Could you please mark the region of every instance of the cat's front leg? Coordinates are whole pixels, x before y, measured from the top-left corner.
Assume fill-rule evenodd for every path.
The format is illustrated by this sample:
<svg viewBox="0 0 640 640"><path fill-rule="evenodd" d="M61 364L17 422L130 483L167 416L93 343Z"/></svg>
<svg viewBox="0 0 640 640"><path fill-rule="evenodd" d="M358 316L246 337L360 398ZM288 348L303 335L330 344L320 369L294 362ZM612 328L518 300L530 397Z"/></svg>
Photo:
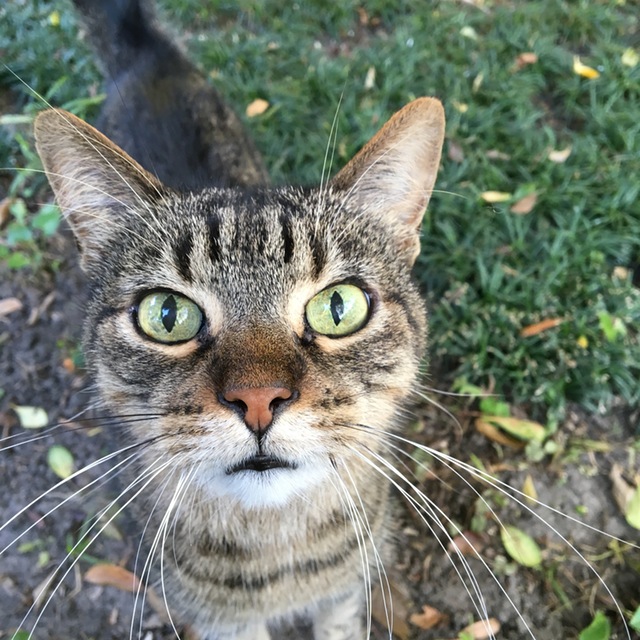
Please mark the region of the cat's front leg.
<svg viewBox="0 0 640 640"><path fill-rule="evenodd" d="M320 607L313 616L313 624L314 640L365 640L365 634L362 617L362 585L360 588L350 593L346 594L344 598L330 601Z"/></svg>

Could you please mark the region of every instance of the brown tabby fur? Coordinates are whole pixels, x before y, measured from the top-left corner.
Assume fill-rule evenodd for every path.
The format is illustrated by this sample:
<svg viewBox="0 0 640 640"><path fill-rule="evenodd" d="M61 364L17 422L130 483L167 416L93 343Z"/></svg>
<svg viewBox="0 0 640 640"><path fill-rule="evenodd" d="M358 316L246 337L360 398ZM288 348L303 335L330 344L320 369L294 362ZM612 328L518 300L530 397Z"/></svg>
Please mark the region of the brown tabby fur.
<svg viewBox="0 0 640 640"><path fill-rule="evenodd" d="M425 310L409 271L417 255L420 223L435 182L444 132L443 108L437 100L422 97L398 112L331 183L317 189L279 188L181 190L169 187L99 132L66 112L50 110L36 121L37 146L58 202L77 237L90 289L84 344L104 407L119 415L148 413L148 419L129 426L126 441L140 445L131 493L140 492L144 516L151 519L149 540L153 556L163 555L161 580L173 613L207 639L267 638L266 626L302 613L312 618L316 639L363 639L364 603L371 572L388 558L391 510L388 480L375 467L379 456L385 457L384 432L397 430L417 376L426 338ZM168 289L192 300L204 313L205 324L193 340L173 345L152 341L137 327L137 306L146 292ZM339 339L312 332L304 312L309 299L327 287L345 281L366 290L371 300L370 319L359 331ZM274 421L260 439L235 408L222 400L226 390L274 387L292 390L292 398L274 410ZM286 461L296 468L229 473L234 466L259 453Z"/></svg>

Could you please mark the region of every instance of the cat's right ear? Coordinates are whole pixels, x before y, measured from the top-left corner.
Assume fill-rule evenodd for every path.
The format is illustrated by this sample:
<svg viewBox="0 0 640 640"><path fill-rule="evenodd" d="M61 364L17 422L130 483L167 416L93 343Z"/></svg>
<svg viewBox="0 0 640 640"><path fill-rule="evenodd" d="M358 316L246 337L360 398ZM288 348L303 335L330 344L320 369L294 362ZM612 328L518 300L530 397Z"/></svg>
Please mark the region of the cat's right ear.
<svg viewBox="0 0 640 640"><path fill-rule="evenodd" d="M82 253L83 268L93 261L99 261L113 235L113 230L124 223L127 217L135 216L143 219L148 217L152 204L166 188L151 174L105 136L77 117L63 110L53 109L40 113L34 123L36 146L57 202L75 234Z"/></svg>
<svg viewBox="0 0 640 640"><path fill-rule="evenodd" d="M415 100L396 113L382 128L336 176L332 182L333 188L344 193L345 200L364 215L381 219L387 223L395 238L398 249L405 257L408 264L413 264L420 250L419 237L422 219L433 190L439 166L445 130L445 116L443 106L438 99L424 97Z"/></svg>

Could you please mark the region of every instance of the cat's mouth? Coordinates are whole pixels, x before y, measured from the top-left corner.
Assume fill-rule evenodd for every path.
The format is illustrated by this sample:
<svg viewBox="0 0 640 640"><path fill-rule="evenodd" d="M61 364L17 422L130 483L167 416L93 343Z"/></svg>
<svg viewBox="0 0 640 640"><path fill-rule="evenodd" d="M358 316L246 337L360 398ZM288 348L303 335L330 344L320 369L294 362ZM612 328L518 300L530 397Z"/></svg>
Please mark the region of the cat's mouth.
<svg viewBox="0 0 640 640"><path fill-rule="evenodd" d="M259 454L244 460L240 463L226 470L228 476L241 471L253 471L262 472L274 469L296 469L297 465L273 456Z"/></svg>

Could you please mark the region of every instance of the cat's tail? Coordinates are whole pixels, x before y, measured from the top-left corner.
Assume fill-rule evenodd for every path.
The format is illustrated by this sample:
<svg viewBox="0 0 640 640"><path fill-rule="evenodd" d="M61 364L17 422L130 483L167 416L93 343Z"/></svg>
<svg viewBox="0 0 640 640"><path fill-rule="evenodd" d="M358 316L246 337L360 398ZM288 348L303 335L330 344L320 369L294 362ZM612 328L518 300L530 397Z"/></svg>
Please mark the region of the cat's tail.
<svg viewBox="0 0 640 640"><path fill-rule="evenodd" d="M72 0L88 33L88 40L98 54L99 62L103 65L106 76L114 79L127 70L140 55L164 57L174 57L177 53L175 45L167 38L157 26L153 10L147 0Z"/></svg>
<svg viewBox="0 0 640 640"><path fill-rule="evenodd" d="M73 0L87 31L88 40L96 50L106 78L106 97L96 126L125 151L168 186L184 189L198 189L204 186L251 186L263 184L269 180L260 157L248 136L240 120L204 75L156 23L150 0Z"/></svg>

